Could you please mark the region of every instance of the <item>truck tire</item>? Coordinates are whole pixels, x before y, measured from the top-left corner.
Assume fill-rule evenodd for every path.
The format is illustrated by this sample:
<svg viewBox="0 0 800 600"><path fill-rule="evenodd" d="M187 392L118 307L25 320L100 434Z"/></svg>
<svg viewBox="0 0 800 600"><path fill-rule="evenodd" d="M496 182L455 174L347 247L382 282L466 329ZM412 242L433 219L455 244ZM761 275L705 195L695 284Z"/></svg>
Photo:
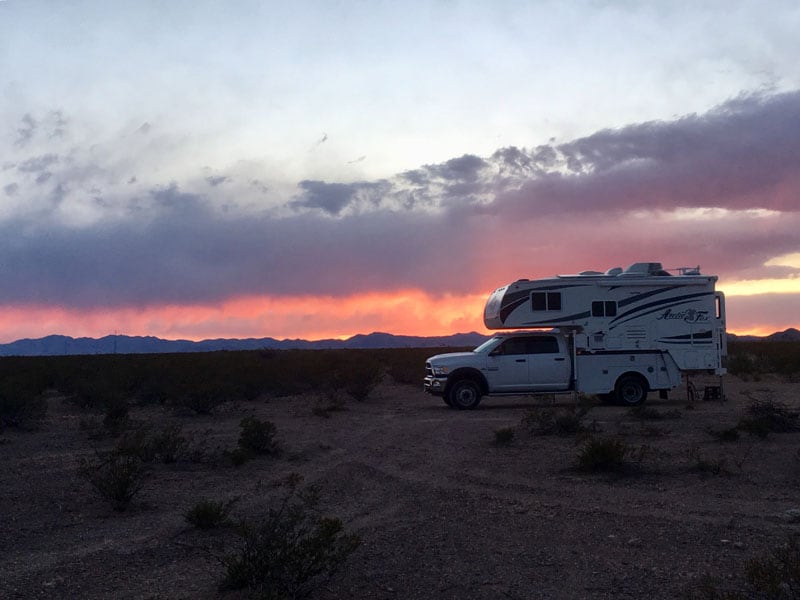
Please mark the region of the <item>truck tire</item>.
<svg viewBox="0 0 800 600"><path fill-rule="evenodd" d="M618 403L624 406L636 406L640 405L645 401L648 391L648 384L640 375L623 375L617 382L615 389L616 398Z"/></svg>
<svg viewBox="0 0 800 600"><path fill-rule="evenodd" d="M460 410L473 409L478 405L481 399L482 393L480 385L475 381L468 379L463 379L454 383L451 387L448 393L450 405Z"/></svg>

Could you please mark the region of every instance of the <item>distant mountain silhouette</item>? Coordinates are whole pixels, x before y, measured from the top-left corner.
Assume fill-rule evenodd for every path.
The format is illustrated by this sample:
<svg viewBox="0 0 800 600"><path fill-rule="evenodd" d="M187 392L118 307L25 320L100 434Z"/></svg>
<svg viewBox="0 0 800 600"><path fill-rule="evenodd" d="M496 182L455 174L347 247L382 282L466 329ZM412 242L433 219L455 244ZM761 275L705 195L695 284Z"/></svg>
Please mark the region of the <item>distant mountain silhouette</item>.
<svg viewBox="0 0 800 600"><path fill-rule="evenodd" d="M782 332L777 332L770 335L765 338L766 340L771 341L800 341L800 331L795 328L789 328Z"/></svg>
<svg viewBox="0 0 800 600"><path fill-rule="evenodd" d="M374 332L369 334L359 334L345 340L329 339L313 341L298 339L251 338L243 339L212 339L199 341L181 340L167 340L150 336L111 335L100 338L75 338L59 335L53 335L37 339L22 339L6 344L0 344L0 356L36 356L57 355L169 353L271 349L367 349L413 347L476 347L489 337L475 332L432 337L392 335L388 333ZM800 331L793 328L764 337L727 335L730 341L800 341Z"/></svg>
<svg viewBox="0 0 800 600"><path fill-rule="evenodd" d="M112 335L99 338L75 338L59 335L53 335L37 339L22 339L6 344L0 344L0 356L84 355L89 354L135 354L249 350L268 349L364 349L414 347L474 347L485 341L488 337L475 332L433 337L399 336L386 333L375 332L367 335L360 334L345 340L330 339L314 341L266 338L231 339L213 339L200 341L180 340L167 340L155 337Z"/></svg>
<svg viewBox="0 0 800 600"><path fill-rule="evenodd" d="M795 328L789 328L781 332L776 332L764 337L750 335L738 336L734 334L728 334L728 340L731 341L800 341L800 331Z"/></svg>

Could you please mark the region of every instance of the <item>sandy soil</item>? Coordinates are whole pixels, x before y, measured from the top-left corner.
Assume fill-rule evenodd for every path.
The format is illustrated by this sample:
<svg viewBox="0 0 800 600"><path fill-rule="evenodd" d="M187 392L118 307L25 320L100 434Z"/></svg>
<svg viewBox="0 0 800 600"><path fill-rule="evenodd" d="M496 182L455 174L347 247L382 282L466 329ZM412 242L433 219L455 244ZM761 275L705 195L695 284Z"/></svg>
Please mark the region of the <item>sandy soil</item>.
<svg viewBox="0 0 800 600"><path fill-rule="evenodd" d="M154 407L133 409L135 420L156 423L178 422L204 444L211 461L157 465L127 511L115 512L76 474L80 458L111 445L111 441L90 441L80 422L87 414L58 398L51 398L46 426L35 432L0 432L0 598L215 598L223 570L217 558L236 541L227 532L202 532L187 525L182 515L199 500L240 498L232 510L236 517L254 517L278 497L273 482L295 471L322 489L324 512L340 517L364 542L339 573L319 589L315 597L383 599L673 598L704 573L718 576L735 586L741 579L745 561L785 541L788 532L800 530L800 434L773 434L764 440L745 435L736 442L720 444L705 430L735 425L752 398L771 398L800 408L799 384L772 379L748 383L729 376L726 381L727 402L701 401L690 411L680 389L667 401L651 395L648 406L680 414L679 418L641 422L622 407L597 406L587 415L605 435L619 435L631 446L649 448L640 470L627 476L580 474L575 468L579 443L573 438L531 435L520 423L532 405L553 400L524 397L486 399L477 410L459 412L414 387L383 384L366 403L351 402L327 419L311 414L312 398L274 399L225 407L212 417L189 416ZM280 458L258 458L236 469L220 455L237 444L240 418L249 414L275 422L284 451ZM727 474L697 473L692 446L708 461L725 460ZM513 426L517 432L510 446L495 446L494 429ZM556 406L569 405L570 396L555 398Z"/></svg>

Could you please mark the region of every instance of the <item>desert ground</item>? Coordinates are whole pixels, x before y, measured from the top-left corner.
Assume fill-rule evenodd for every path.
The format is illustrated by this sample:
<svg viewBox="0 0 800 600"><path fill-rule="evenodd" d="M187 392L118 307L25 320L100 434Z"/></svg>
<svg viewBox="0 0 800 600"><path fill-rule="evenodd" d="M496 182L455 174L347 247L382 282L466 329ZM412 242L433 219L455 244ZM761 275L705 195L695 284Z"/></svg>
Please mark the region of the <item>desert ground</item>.
<svg viewBox="0 0 800 600"><path fill-rule="evenodd" d="M342 519L346 532L357 534L363 542L332 578L320 582L311 597L326 599L679 598L706 576L715 576L726 590L742 587L746 562L775 548L800 529L800 433L769 434L765 439L744 433L736 440L723 443L709 433L734 426L754 399L768 399L800 409L800 384L773 376L750 382L726 375L726 401L701 401L688 406L684 389L676 389L666 401L651 393L647 404L665 418L640 419L627 408L596 404L583 419L595 437L615 436L633 449L629 468L620 473L583 473L576 468L578 451L585 442L575 436L534 435L522 422L534 406L565 410L575 401L571 396L486 398L475 411L456 411L416 387L384 380L364 402L347 401L341 410L315 414L313 397L264 398L221 406L211 415L199 416L153 405L131 409L133 423L180 423L196 449L195 459L151 466L143 486L125 511L116 511L77 473L80 461L114 445L112 439L92 439L86 428L87 411L51 394L45 423L34 432L7 428L0 435L0 598L189 598L246 597L244 592L220 592L221 557L239 542L226 528L203 531L188 525L183 514L200 500L235 501L230 512L237 517L258 517L284 493L276 482L295 472L322 491L322 512ZM236 446L241 418L250 415L275 423L281 455L257 457L236 468L223 454ZM495 431L513 427L515 435L508 445L497 445Z"/></svg>

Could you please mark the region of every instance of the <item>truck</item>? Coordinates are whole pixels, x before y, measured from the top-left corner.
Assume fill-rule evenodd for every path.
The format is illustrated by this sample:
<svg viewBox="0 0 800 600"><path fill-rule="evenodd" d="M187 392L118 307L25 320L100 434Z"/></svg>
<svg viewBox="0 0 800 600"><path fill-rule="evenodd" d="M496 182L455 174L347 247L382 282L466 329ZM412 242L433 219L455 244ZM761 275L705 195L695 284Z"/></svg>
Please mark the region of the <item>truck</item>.
<svg viewBox="0 0 800 600"><path fill-rule="evenodd" d="M483 310L486 329L501 331L471 352L440 354L427 359L423 388L427 393L441 397L448 406L459 409L474 409L484 396L571 392L597 395L601 400L631 406L641 405L652 390L664 397L686 377L710 373L720 378L717 394L721 394L724 356L727 352L724 293L715 290L716 276L701 274L699 267L674 269L674 274L657 262L640 262L623 269L616 266L604 272L590 271L535 280L522 279L499 288L490 295Z"/></svg>

